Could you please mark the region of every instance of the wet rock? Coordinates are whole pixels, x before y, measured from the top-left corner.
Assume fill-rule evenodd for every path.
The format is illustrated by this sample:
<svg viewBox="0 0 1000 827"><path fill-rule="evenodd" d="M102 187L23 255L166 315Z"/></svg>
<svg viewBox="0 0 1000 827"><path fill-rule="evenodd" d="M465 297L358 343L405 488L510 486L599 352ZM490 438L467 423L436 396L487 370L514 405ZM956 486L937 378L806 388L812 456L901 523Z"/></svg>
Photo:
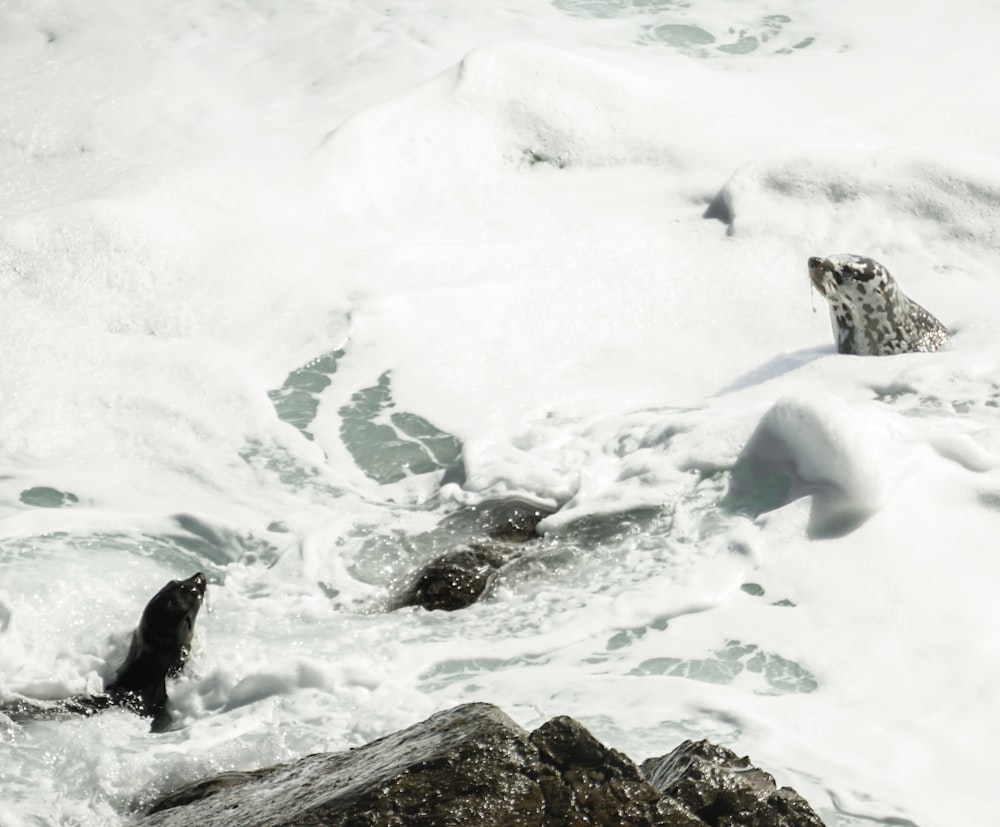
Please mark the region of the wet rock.
<svg viewBox="0 0 1000 827"><path fill-rule="evenodd" d="M803 798L789 787L778 788L774 779L770 774L752 765L747 757L739 757L729 749L703 740L698 742L686 741L665 757L647 759L641 766L642 773L662 794L675 800L700 819L699 823L717 827L743 826L748 827L823 827L823 823Z"/></svg>
<svg viewBox="0 0 1000 827"><path fill-rule="evenodd" d="M544 825L647 825L661 824L656 808L659 794L642 776L635 764L624 755L603 745L577 722L570 718L562 716L551 720L531 733L530 740L538 749L542 767L540 781L545 802Z"/></svg>
<svg viewBox="0 0 1000 827"><path fill-rule="evenodd" d="M498 545L477 544L436 558L421 570L403 598L401 606L421 606L426 609L452 611L467 607L479 599L493 575L504 564L517 556L516 552Z"/></svg>
<svg viewBox="0 0 1000 827"><path fill-rule="evenodd" d="M815 827L821 823L791 790L776 791L769 775L739 762L731 752L703 743L707 759L689 749L690 741L669 756L647 762L653 779L688 797L698 809L652 784L628 757L604 746L574 719L556 717L529 734L493 705L476 703L449 709L409 728L348 752L312 755L292 764L243 773L227 773L189 786L165 797L134 823L139 827L312 827L584 827L694 827L744 825L751 827ZM740 809L724 808L733 790L742 791L744 782L755 790L757 809L752 808L749 797L739 797ZM715 762L711 750L736 760L735 764ZM710 781L722 785L715 794L707 787ZM798 816L800 803L812 818ZM786 820L767 820L774 813Z"/></svg>
<svg viewBox="0 0 1000 827"><path fill-rule="evenodd" d="M530 736L497 708L487 704L468 704L442 712L419 724L349 752L309 756L293 764L247 773L232 773L187 787L159 801L139 823L143 827L220 827L224 825L325 825L329 827L460 827L542 827L546 825L651 825L658 795L626 758L612 754L573 720L556 718Z"/></svg>
<svg viewBox="0 0 1000 827"><path fill-rule="evenodd" d="M418 572L415 579L399 600L397 606L420 606L426 609L452 611L467 607L479 599L498 570L524 553L523 544L537 536L535 530L540 521L551 514L552 510L524 500L511 499L485 502L473 508L462 510L445 521L445 531L460 535L464 532L471 537L480 536L483 540L470 542L466 546L437 557Z"/></svg>
<svg viewBox="0 0 1000 827"><path fill-rule="evenodd" d="M541 520L552 514L554 510L519 498L484 502L476 509L480 516L479 522L486 534L493 540L515 543L523 543L536 537L536 529Z"/></svg>

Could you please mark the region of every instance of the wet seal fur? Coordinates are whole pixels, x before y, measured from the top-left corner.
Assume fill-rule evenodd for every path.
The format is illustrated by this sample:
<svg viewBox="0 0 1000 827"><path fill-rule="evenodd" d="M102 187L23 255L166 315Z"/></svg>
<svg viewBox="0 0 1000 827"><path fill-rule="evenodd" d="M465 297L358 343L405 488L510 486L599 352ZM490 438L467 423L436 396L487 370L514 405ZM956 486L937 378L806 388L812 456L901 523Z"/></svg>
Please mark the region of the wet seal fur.
<svg viewBox="0 0 1000 827"><path fill-rule="evenodd" d="M125 708L141 716L153 718L153 729L162 729L168 722L166 711L166 678L178 675L189 656L196 619L206 594L207 580L200 571L186 580L169 582L149 601L133 634L129 652L112 682L106 686L104 694L74 697L48 704L43 704L22 699L0 706L0 712L17 722L33 719L58 717L65 714L77 714L88 716L112 707Z"/></svg>
<svg viewBox="0 0 1000 827"><path fill-rule="evenodd" d="M811 257L808 261L808 271L812 284L830 305L831 321L839 353L859 355L889 355L910 352L929 352L938 350L948 341L950 333L942 323L919 304L906 296L885 267L871 258L847 254L827 257Z"/></svg>

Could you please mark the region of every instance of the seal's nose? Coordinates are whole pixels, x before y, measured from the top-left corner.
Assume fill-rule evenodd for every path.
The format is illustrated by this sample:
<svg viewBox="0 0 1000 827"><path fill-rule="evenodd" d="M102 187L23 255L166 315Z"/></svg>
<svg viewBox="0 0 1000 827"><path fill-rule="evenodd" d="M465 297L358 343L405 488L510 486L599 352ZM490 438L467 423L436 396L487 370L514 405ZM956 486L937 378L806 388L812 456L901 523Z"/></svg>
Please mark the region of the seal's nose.
<svg viewBox="0 0 1000 827"><path fill-rule="evenodd" d="M185 589L193 592L201 597L205 594L207 587L207 579L203 573L199 572L181 583Z"/></svg>
<svg viewBox="0 0 1000 827"><path fill-rule="evenodd" d="M833 288L828 286L829 276L830 272L828 260L821 257L813 257L808 258L808 275L813 287L824 297L828 297L828 290ZM834 272L834 280L836 276Z"/></svg>

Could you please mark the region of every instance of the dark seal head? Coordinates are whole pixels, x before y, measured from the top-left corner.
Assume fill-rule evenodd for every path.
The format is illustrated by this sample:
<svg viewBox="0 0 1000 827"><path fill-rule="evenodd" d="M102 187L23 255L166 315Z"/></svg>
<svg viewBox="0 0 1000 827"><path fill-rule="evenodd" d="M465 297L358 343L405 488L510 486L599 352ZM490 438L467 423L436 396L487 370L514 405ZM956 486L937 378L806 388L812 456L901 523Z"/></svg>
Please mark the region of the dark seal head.
<svg viewBox="0 0 1000 827"><path fill-rule="evenodd" d="M950 335L946 327L920 305L905 295L885 267L871 258L846 254L827 257L811 257L808 261L808 271L812 284L829 303L833 329L839 353L861 355L887 355L903 353L936 351L946 343Z"/></svg>
<svg viewBox="0 0 1000 827"><path fill-rule="evenodd" d="M195 622L206 593L206 577L200 572L185 580L169 582L149 601L133 634L130 649L113 682L105 688L113 704L124 706L141 715L155 718L164 712L166 701L166 678L178 674L189 656Z"/></svg>

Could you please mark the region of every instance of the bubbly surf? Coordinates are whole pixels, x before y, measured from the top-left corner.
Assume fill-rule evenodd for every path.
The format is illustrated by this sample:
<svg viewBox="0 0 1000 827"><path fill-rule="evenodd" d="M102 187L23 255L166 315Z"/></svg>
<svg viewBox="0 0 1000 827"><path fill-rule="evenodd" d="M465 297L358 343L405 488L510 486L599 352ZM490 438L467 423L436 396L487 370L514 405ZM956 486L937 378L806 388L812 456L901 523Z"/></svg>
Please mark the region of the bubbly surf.
<svg viewBox="0 0 1000 827"><path fill-rule="evenodd" d="M204 571L210 583L186 674L169 686L173 726L161 734L128 712L0 727L0 825L120 825L163 792L218 771L245 769L365 743L462 701L494 701L526 728L565 713L638 761L701 736L724 742L802 793L830 825L990 825L996 818L990 762L1000 730L1000 554L1000 224L1000 107L990 81L999 11L977 3L795 2L516 0L494 3L149 2L8 3L0 15L0 295L0 698L50 699L100 690L122 659L144 603L169 579ZM824 301L808 297L807 257L844 252L872 255L955 334L942 352L869 358L836 355ZM555 507L531 553L505 569L482 602L455 614L389 608L419 565L470 537L455 512L506 495Z"/></svg>

